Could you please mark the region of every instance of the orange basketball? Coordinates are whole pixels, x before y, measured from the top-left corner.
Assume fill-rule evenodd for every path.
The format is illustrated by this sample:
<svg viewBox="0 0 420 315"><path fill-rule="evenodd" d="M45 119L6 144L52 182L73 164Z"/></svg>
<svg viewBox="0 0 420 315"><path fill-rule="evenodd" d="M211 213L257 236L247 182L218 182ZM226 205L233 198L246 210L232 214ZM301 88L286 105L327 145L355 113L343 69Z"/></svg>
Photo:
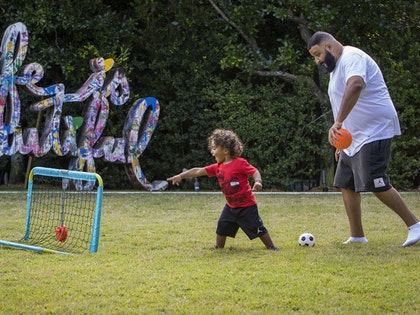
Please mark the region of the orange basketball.
<svg viewBox="0 0 420 315"><path fill-rule="evenodd" d="M336 139L338 140L332 139L332 143L334 147L340 150L346 149L347 148L351 145L352 141L352 137L351 133L347 130L343 128L341 128L338 130L341 134L341 135L337 133L334 135L338 138Z"/></svg>
<svg viewBox="0 0 420 315"><path fill-rule="evenodd" d="M56 229L56 235L55 235L57 240L61 242L65 242L67 238L68 234L68 230L66 226L62 225L63 226L57 226Z"/></svg>

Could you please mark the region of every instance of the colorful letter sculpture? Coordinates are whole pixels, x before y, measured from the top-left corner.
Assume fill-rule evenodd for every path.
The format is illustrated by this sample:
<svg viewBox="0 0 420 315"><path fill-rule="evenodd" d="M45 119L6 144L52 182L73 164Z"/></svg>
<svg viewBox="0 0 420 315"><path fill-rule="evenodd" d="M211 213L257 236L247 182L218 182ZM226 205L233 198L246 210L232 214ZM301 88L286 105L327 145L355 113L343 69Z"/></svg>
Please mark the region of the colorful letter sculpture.
<svg viewBox="0 0 420 315"><path fill-rule="evenodd" d="M139 157L147 146L157 125L160 109L159 101L151 97L145 98L135 101L128 114L121 139L102 135L109 115L110 103L119 106L123 105L129 100L130 90L123 68L112 69L115 61L100 57L89 60L92 73L83 85L74 93L66 93L64 84L60 83L46 87L41 87L36 84L44 77L44 68L39 63L31 63L23 66L28 46L28 31L23 23L18 22L9 26L5 31L1 45L0 74L0 156L4 155L11 156L17 153L30 154L40 158L52 150L57 156L71 155L69 169L81 171L96 172L94 158L102 158L107 161L124 163L128 175L133 185L150 191L167 189L167 181L155 181L151 183L146 179L139 162ZM21 104L17 86L22 86L24 91L33 96L43 99L29 106L31 112L45 112L45 120L41 137L36 127L31 127L21 130ZM72 102L84 102L83 121L78 130L72 116L62 116L63 104ZM78 189L91 189L80 181L76 185Z"/></svg>

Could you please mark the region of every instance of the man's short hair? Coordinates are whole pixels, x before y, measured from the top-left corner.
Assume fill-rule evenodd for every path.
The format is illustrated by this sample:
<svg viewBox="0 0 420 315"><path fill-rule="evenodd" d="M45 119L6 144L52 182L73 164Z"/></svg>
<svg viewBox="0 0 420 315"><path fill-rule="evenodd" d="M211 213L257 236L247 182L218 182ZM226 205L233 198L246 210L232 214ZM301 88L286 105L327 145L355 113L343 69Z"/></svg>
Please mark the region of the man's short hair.
<svg viewBox="0 0 420 315"><path fill-rule="evenodd" d="M310 50L313 46L318 45L319 45L322 43L327 40L334 40L334 37L330 34L326 32L319 31L315 33L314 33L310 39L309 40L307 46L307 50Z"/></svg>

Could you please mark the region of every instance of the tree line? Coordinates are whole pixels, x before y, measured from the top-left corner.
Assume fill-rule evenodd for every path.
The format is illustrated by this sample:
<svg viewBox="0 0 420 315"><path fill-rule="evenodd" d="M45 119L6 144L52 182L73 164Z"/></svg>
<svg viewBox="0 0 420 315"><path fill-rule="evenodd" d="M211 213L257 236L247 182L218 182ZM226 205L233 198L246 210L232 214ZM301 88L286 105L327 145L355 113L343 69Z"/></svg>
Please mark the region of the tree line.
<svg viewBox="0 0 420 315"><path fill-rule="evenodd" d="M327 141L327 131L333 120L326 92L328 76L319 70L306 50L306 42L312 33L319 30L329 31L343 44L356 46L368 52L380 65L399 115L403 134L394 141L393 156L389 172L395 186L402 189L416 189L420 183L420 162L416 156L420 145L419 123L417 54L419 50L418 31L418 6L415 1L372 1L336 2L293 0L279 2L274 0L238 1L195 0L179 1L134 0L130 1L93 0L60 2L50 0L26 1L22 0L8 1L1 0L2 19L0 23L3 32L11 23L22 22L28 27L29 43L26 62L38 62L45 68L42 86L63 82L69 91L77 89L90 73L88 61L96 57L113 58L116 66L124 69L130 86L130 104L137 99L150 96L155 97L161 104L160 116L154 135L139 160L148 180L161 180L186 168L213 163L213 159L207 150L206 139L214 128L233 129L243 140L245 149L244 156L261 171L266 189L299 190L317 186L330 185L335 166L333 150ZM130 189L131 185L122 165L99 160L96 169L103 176L106 188ZM130 106L110 107L109 119L102 135L119 137ZM67 168L68 158L51 155L40 158L31 158L31 165ZM37 116L27 108L34 100L21 93L22 119L29 125L35 126ZM81 116L83 102L62 108L64 115ZM217 189L217 182L200 177L201 189ZM10 157L1 156L0 167L10 164ZM193 189L193 183L186 181L180 189Z"/></svg>

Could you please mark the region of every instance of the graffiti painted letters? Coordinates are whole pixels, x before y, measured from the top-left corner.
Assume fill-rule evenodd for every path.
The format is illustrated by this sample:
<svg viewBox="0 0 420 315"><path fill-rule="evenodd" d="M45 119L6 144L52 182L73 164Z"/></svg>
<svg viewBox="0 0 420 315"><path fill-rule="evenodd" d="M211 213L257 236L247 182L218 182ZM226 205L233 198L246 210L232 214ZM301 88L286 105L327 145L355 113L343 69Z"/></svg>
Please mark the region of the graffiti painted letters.
<svg viewBox="0 0 420 315"><path fill-rule="evenodd" d="M31 63L23 66L28 46L28 32L26 26L20 22L9 26L6 30L1 44L0 75L0 156L5 155L10 156L17 153L32 154L37 157L41 157L52 151L58 156L72 156L69 168L75 170L95 172L95 158L102 158L109 162L117 162L124 163L130 179L135 187L141 187L150 191L164 189L168 186L166 181L155 181L151 183L146 179L139 163L139 158L151 139L158 120L160 109L159 101L151 97L135 101L128 113L121 138L103 135L110 109L110 103L116 106L124 105L129 100L130 90L123 68L112 69L115 61L100 57L89 60L92 73L82 86L75 93L66 93L64 84L58 83L48 87L41 87L37 85L44 75L44 68L39 63ZM21 104L17 86L21 86L26 93L42 99L28 106L33 113L42 112L46 114L41 138L37 127L31 127L21 130ZM63 116L63 106L71 106L72 102L84 102L83 122L77 130L72 116ZM90 189L80 185L79 189Z"/></svg>

